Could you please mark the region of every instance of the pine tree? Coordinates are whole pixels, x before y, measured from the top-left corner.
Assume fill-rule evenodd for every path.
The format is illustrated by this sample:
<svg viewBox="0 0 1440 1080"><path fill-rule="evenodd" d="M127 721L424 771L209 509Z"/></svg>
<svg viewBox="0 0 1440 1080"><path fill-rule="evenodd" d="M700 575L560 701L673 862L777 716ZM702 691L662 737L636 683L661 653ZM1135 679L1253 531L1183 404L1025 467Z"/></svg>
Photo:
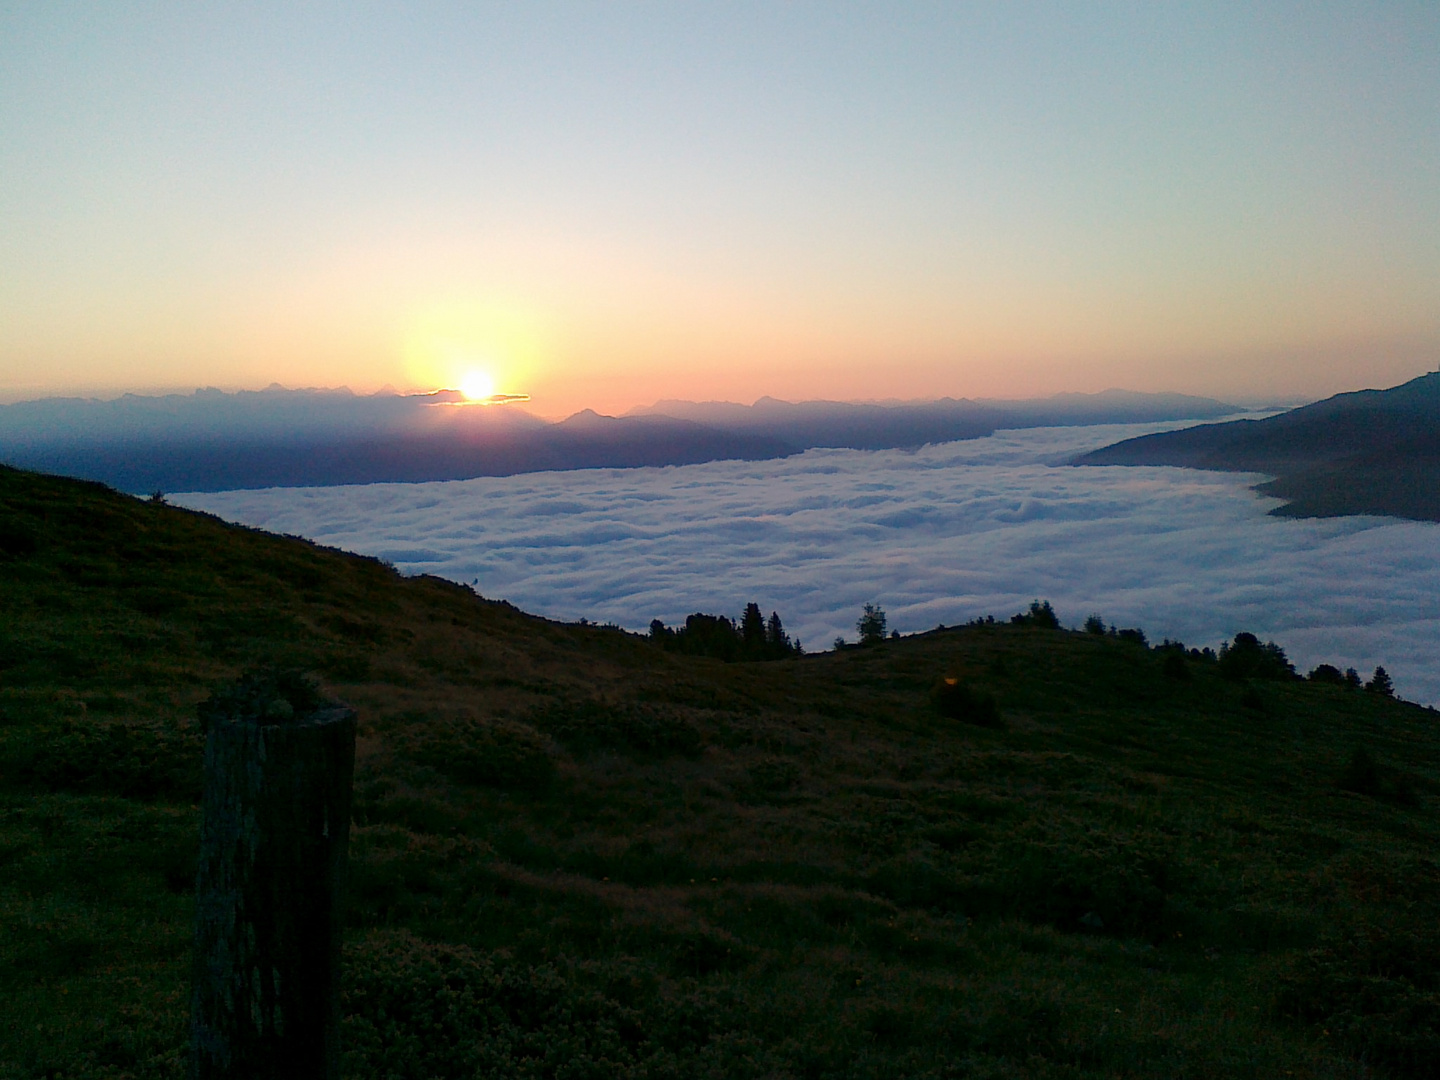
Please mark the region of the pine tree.
<svg viewBox="0 0 1440 1080"><path fill-rule="evenodd" d="M746 605L741 622L741 636L743 646L747 653L757 653L763 651L766 638L766 627L764 618L757 604L752 602Z"/></svg>
<svg viewBox="0 0 1440 1080"><path fill-rule="evenodd" d="M856 625L860 638L861 644L875 644L883 641L886 634L886 616L882 608L877 604L866 603L863 608L863 612Z"/></svg>
<svg viewBox="0 0 1440 1080"><path fill-rule="evenodd" d="M1365 685L1365 689L1370 692L1385 697L1393 697L1394 693L1391 678L1383 666L1377 666L1371 679Z"/></svg>
<svg viewBox="0 0 1440 1080"><path fill-rule="evenodd" d="M772 611L766 630L766 638L768 647L773 655L780 656L788 654L791 650L790 640L784 629L778 612Z"/></svg>

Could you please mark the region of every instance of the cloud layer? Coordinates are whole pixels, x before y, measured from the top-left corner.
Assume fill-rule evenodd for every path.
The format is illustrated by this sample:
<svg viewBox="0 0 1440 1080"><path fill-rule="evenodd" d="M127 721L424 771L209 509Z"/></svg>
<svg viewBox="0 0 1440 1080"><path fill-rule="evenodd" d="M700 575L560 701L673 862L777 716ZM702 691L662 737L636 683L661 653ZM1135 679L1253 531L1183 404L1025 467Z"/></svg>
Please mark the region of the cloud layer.
<svg viewBox="0 0 1440 1080"><path fill-rule="evenodd" d="M538 614L644 628L653 617L673 624L694 610L735 614L750 599L778 612L811 650L849 635L863 602L879 602L902 633L981 616L1008 616L1039 596L1050 599L1066 624L1077 625L1090 614L1194 645L1216 645L1242 628L1279 641L1302 670L1324 661L1368 671L1383 662L1406 698L1440 704L1440 525L1373 518L1290 520L1266 516L1276 503L1248 490L1258 477L1167 468L1064 466L1072 455L1171 424L1002 431L988 438L905 451L813 450L789 459L656 468L559 472L452 482L230 492L173 497L176 502L255 526L390 559L406 572L439 573Z"/></svg>

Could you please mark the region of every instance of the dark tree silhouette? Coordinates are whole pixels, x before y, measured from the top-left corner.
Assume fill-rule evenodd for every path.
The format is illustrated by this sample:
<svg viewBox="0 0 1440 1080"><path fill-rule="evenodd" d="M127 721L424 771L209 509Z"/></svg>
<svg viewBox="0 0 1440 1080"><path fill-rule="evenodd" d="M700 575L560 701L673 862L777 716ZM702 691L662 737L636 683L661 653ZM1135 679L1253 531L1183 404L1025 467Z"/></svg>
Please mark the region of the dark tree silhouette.
<svg viewBox="0 0 1440 1080"><path fill-rule="evenodd" d="M1365 685L1364 690L1385 697L1394 697L1393 685L1391 678L1383 666L1377 666L1372 677Z"/></svg>
<svg viewBox="0 0 1440 1080"><path fill-rule="evenodd" d="M1028 612L1017 614L1011 618L1011 623L1017 625L1029 625L1049 629L1058 629L1060 625L1058 617L1049 601L1041 601L1037 599L1031 602Z"/></svg>
<svg viewBox="0 0 1440 1080"><path fill-rule="evenodd" d="M791 644L789 636L784 630L781 620L777 612L772 611L766 630L766 641L770 650L779 655L783 655L791 651Z"/></svg>
<svg viewBox="0 0 1440 1080"><path fill-rule="evenodd" d="M1308 679L1313 682L1344 687L1346 682L1345 677L1337 667L1329 664L1320 664L1308 674Z"/></svg>
<svg viewBox="0 0 1440 1080"><path fill-rule="evenodd" d="M768 626L757 604L750 602L738 624L723 616L695 613L687 617L684 626L671 630L659 618L652 621L649 634L651 640L668 651L713 657L729 662L744 660L773 660L801 654L799 642L792 643L784 630L778 613L772 613Z"/></svg>
<svg viewBox="0 0 1440 1080"><path fill-rule="evenodd" d="M883 610L878 604L865 603L861 617L857 620L856 627L860 637L861 644L868 645L883 642L886 634L886 616Z"/></svg>
<svg viewBox="0 0 1440 1080"><path fill-rule="evenodd" d="M1294 669L1281 647L1273 642L1261 643L1255 634L1244 632L1236 633L1233 643L1222 645L1219 656L1220 673L1231 679L1239 680L1255 678L1262 679L1286 679L1294 677Z"/></svg>
<svg viewBox="0 0 1440 1080"><path fill-rule="evenodd" d="M748 656L759 656L765 652L766 636L766 624L758 604L752 602L746 605L742 618L740 629L743 649Z"/></svg>

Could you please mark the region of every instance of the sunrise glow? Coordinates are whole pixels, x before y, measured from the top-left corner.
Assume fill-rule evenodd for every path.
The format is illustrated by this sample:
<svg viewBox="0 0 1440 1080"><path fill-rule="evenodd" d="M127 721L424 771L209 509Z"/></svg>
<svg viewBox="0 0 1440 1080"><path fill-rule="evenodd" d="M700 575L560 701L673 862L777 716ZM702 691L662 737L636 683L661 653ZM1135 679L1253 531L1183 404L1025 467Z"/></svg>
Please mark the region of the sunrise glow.
<svg viewBox="0 0 1440 1080"><path fill-rule="evenodd" d="M467 400L474 402L489 399L495 395L494 381L487 373L477 370L469 370L461 379L459 388Z"/></svg>
<svg viewBox="0 0 1440 1080"><path fill-rule="evenodd" d="M580 5L561 21L527 9L482 33L462 5L344 19L344 34L306 14L255 20L223 5L206 15L110 13L103 33L42 4L0 36L0 158L11 165L0 199L0 402L53 395L317 386L419 393L464 382L468 402L524 387L538 415L558 418L588 407L611 413L669 398L703 400L1009 397L1120 387L1261 400L1396 383L1434 367L1440 352L1440 187L1435 186L1436 6L1343 4L1304 16L1267 5L1220 6L1211 19L1179 6L1041 4L1031 12L922 4L898 18L835 12L824 5L757 5L753 19ZM123 43L134 22L157 50L143 65ZM327 101L365 103L332 114Z"/></svg>

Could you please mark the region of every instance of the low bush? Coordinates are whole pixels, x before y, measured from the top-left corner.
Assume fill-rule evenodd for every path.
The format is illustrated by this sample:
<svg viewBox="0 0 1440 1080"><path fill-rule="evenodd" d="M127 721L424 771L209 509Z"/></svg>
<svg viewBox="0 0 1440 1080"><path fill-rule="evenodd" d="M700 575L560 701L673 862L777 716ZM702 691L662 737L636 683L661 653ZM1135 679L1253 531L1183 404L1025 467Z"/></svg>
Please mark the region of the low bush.
<svg viewBox="0 0 1440 1080"><path fill-rule="evenodd" d="M455 781L464 784L536 791L546 788L555 776L555 765L543 737L529 725L512 721L494 720L486 722L435 723L424 733L413 753L414 759L437 769Z"/></svg>
<svg viewBox="0 0 1440 1080"><path fill-rule="evenodd" d="M984 727L999 727L1003 724L997 702L992 694L972 687L955 678L946 678L933 689L932 700L935 708L944 717Z"/></svg>
<svg viewBox="0 0 1440 1080"><path fill-rule="evenodd" d="M643 1076L716 1075L738 1076L769 1075L778 1062L756 1062L749 1056L762 1049L744 1035L746 1013L686 980L671 986L632 962L573 961L561 956L533 966L461 945L424 942L404 932L372 936L347 951L343 1001L344 1074L360 1080L429 1080L434 1077L469 1076L542 1080L583 1076L603 1080ZM708 940L698 947L708 960L715 944Z"/></svg>
<svg viewBox="0 0 1440 1080"><path fill-rule="evenodd" d="M1165 651L1162 663L1162 673L1166 678L1177 681L1188 681L1191 677L1190 667L1184 652L1180 650L1171 649Z"/></svg>
<svg viewBox="0 0 1440 1080"><path fill-rule="evenodd" d="M703 744L702 734L693 724L658 707L636 704L617 706L598 700L587 700L578 702L559 703L537 710L527 718L535 728L548 733L574 751L582 752L600 749L624 751L634 754L654 756L678 755L695 756L701 751Z"/></svg>
<svg viewBox="0 0 1440 1080"><path fill-rule="evenodd" d="M1435 977L1440 968L1440 942L1431 926L1425 933L1396 932L1391 928L1348 937L1286 960L1273 981L1272 1008L1281 1018L1323 1029L1326 1037L1389 1076L1414 1079L1435 1077L1435 1066L1440 1060L1440 986Z"/></svg>
<svg viewBox="0 0 1440 1080"><path fill-rule="evenodd" d="M199 800L203 746L198 736L115 722L37 731L12 727L0 745L0 772L26 785L49 791L115 795L142 800L167 799L186 802Z"/></svg>
<svg viewBox="0 0 1440 1080"><path fill-rule="evenodd" d="M1383 766L1363 747L1357 747L1352 752L1337 782L1337 786L1344 790L1404 806L1414 806L1417 802L1417 797L1408 777L1400 771Z"/></svg>

